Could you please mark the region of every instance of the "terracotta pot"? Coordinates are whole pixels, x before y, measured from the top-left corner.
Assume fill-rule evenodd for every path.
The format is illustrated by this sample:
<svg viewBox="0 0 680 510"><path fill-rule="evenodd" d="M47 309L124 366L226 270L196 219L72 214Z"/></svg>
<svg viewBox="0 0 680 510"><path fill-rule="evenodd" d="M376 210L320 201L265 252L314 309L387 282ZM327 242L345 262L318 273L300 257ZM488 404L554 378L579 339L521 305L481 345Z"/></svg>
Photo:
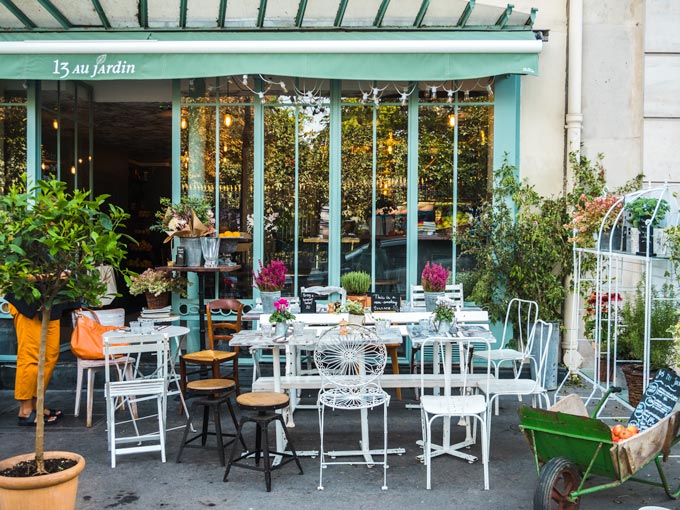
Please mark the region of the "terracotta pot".
<svg viewBox="0 0 680 510"><path fill-rule="evenodd" d="M64 458L72 459L77 461L76 465L64 471L43 476L27 477L8 477L0 476L0 508L16 510L53 510L57 508L64 510L75 510L79 475L85 467L85 458L75 453L59 451L45 452L45 459ZM6 459L0 462L0 470L6 469L20 462L34 459L36 454L30 453Z"/></svg>
<svg viewBox="0 0 680 510"><path fill-rule="evenodd" d="M356 301L362 303L363 308L370 308L371 306L371 297L368 295L348 295L347 298L348 301Z"/></svg>
<svg viewBox="0 0 680 510"><path fill-rule="evenodd" d="M147 303L147 307L150 309L158 309L163 308L169 305L170 301L170 293L168 292L163 293L156 297L154 294L147 292L145 295Z"/></svg>

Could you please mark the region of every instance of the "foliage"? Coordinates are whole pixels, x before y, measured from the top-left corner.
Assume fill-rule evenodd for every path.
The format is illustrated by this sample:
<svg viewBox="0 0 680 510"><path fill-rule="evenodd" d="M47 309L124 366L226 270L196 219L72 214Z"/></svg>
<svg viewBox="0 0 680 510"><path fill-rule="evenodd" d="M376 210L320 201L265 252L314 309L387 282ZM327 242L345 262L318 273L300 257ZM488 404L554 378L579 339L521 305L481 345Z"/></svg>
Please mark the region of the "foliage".
<svg viewBox="0 0 680 510"><path fill-rule="evenodd" d="M676 225L665 229L666 236L666 240L665 244L669 251L671 261L675 269L676 278L680 278L680 225Z"/></svg>
<svg viewBox="0 0 680 510"><path fill-rule="evenodd" d="M348 300L346 302L336 307L335 308L335 313L348 313L354 315L365 315L365 311L362 301Z"/></svg>
<svg viewBox="0 0 680 510"><path fill-rule="evenodd" d="M284 322L295 319L295 315L290 312L289 306L289 302L286 298L281 298L274 303L275 311L270 315L269 322L274 323Z"/></svg>
<svg viewBox="0 0 680 510"><path fill-rule="evenodd" d="M573 232L573 236L568 240L583 247L592 246L594 241L593 236L598 236L602 227L602 232L606 232L610 231L622 207L619 196L615 195L607 195L590 198L585 195L582 195L572 214L572 219L570 223L564 226Z"/></svg>
<svg viewBox="0 0 680 510"><path fill-rule="evenodd" d="M427 261L421 273L421 284L425 292L441 292L445 291L446 285L450 272L448 269L436 263L431 263Z"/></svg>
<svg viewBox="0 0 680 510"><path fill-rule="evenodd" d="M666 213L670 210L670 206L666 200L648 197L639 197L625 205L625 211L629 213L631 223L635 228L646 227L645 220L652 220L651 227L658 227L665 217ZM651 216L654 216L653 221ZM656 210L656 216L654 214Z"/></svg>
<svg viewBox="0 0 680 510"><path fill-rule="evenodd" d="M133 274L130 275L129 291L131 295L137 295L149 292L156 297L166 292L174 292L178 293L183 297L187 296L186 287L191 283L184 277L173 277L172 274L166 271L157 270L149 268L139 275Z"/></svg>
<svg viewBox="0 0 680 510"><path fill-rule="evenodd" d="M531 185L516 178L516 169L505 161L498 171L494 191L494 202L485 202L465 233L460 235L463 252L473 256L477 263L476 271L478 279L472 291L470 298L488 309L493 320L501 320L505 313L508 302L514 297L532 300L538 302L541 315L547 320L558 320L562 318L566 291L564 283L572 268L572 253L568 240L568 233L563 226L569 221L566 198L546 198L539 195Z"/></svg>
<svg viewBox="0 0 680 510"><path fill-rule="evenodd" d="M25 180L19 184L12 184L0 199L0 224L4 225L0 233L0 289L10 292L30 305L37 305L41 316L40 346L38 359L37 416L42 416L44 409L44 370L46 343L51 311L55 305L78 301L99 304L99 296L104 294L107 285L99 279L98 265L107 264L118 270L127 252L123 241L131 239L119 232L128 216L121 208L111 204L104 210L107 195L90 198L90 192L77 190L68 192L66 183L54 180L37 182L35 188L26 190ZM44 473L44 421L37 420L35 449L38 470Z"/></svg>
<svg viewBox="0 0 680 510"><path fill-rule="evenodd" d="M361 271L352 271L341 275L340 282L341 287L345 289L348 295L365 295L370 288L371 282L371 278L368 273Z"/></svg>
<svg viewBox="0 0 680 510"><path fill-rule="evenodd" d="M593 291L585 301L584 314L584 332L586 338L594 341L596 332L598 311L600 319L600 332L599 339L602 344L604 349L608 349L606 343L609 338L614 338L615 333L618 335L621 325L620 303L622 302L622 296L618 293L603 293L599 295ZM620 342L617 342L617 358L624 359L628 354L626 346Z"/></svg>
<svg viewBox="0 0 680 510"><path fill-rule="evenodd" d="M443 299L441 298L437 300L436 306L433 312L433 315L435 322L447 321L452 324L454 318L456 309L455 304L448 299Z"/></svg>
<svg viewBox="0 0 680 510"><path fill-rule="evenodd" d="M669 365L669 359L673 351L673 342L663 339L669 337L669 332L678 321L676 309L680 298L671 284L664 283L660 292L655 286L651 289L650 348L649 362L652 369L662 368ZM644 356L645 301L644 290L644 278L638 285L632 299L626 301L621 312L623 324L618 339L620 350L627 350L629 354L628 359L642 360Z"/></svg>
<svg viewBox="0 0 680 510"><path fill-rule="evenodd" d="M186 236L201 236L210 234L215 232L215 217L211 206L208 201L200 198L192 197L182 197L179 203L173 204L170 199L163 196L160 200L160 209L155 213L156 223L149 229L168 233L170 235L173 233L181 233ZM193 222L193 216L203 224L203 228Z"/></svg>
<svg viewBox="0 0 680 510"><path fill-rule="evenodd" d="M265 266L260 259L259 263L260 269L257 275L253 270L255 285L260 291L273 292L282 290L285 284L287 269L285 265L281 260L273 259Z"/></svg>

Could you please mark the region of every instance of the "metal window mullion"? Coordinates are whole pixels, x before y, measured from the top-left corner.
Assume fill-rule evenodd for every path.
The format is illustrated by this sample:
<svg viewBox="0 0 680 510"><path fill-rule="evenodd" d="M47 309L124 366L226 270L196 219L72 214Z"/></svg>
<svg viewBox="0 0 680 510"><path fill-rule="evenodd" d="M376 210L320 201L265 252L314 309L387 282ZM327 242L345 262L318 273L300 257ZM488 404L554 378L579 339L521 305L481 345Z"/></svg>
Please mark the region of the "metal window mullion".
<svg viewBox="0 0 680 510"><path fill-rule="evenodd" d="M390 0L382 0L381 5L379 6L377 14L373 24L376 28L380 28L384 19L387 9L390 3Z"/></svg>
<svg viewBox="0 0 680 510"><path fill-rule="evenodd" d="M299 256L299 223L300 219L299 210L299 186L300 182L299 173L300 168L299 163L299 111L300 107L299 103L296 103L294 112L295 118L295 140L294 155L295 159L294 163L295 167L294 186L295 190L294 195L294 264L293 295L297 296L298 282Z"/></svg>
<svg viewBox="0 0 680 510"><path fill-rule="evenodd" d="M219 99L219 88L216 89L216 96L217 104L212 108L215 108L215 146L214 150L215 164L214 189L214 206L216 235L218 235L220 226L220 195L221 197L219 182L220 184L220 141L221 121ZM212 299L219 299L219 273L210 274L213 280L213 294Z"/></svg>
<svg viewBox="0 0 680 510"><path fill-rule="evenodd" d="M93 156L94 134L94 98L92 89L87 87L88 96L88 147L87 156L89 180L89 188L91 191L93 197L94 195L94 183Z"/></svg>
<svg viewBox="0 0 680 510"><path fill-rule="evenodd" d="M263 259L264 247L264 104L257 93L253 95L254 103L254 134L253 138L254 142L254 154L253 207L253 266L256 266L256 261ZM262 83L260 79L256 77L255 84L255 91L262 91ZM259 291L255 289L255 296L259 295Z"/></svg>
<svg viewBox="0 0 680 510"><path fill-rule="evenodd" d="M469 0L468 3L464 9L462 14L459 19L457 24L459 28L464 28L472 13L474 9L476 0Z"/></svg>
<svg viewBox="0 0 680 510"><path fill-rule="evenodd" d="M341 0L339 5L338 8L334 22L334 26L339 28L342 24L346 10L347 6L348 0Z"/></svg>
<svg viewBox="0 0 680 510"><path fill-rule="evenodd" d="M74 106L73 117L74 129L73 152L73 167L75 167L74 182L74 189L78 189L79 183L79 175L78 152L78 130L79 126L78 121L78 100L79 102L78 86L76 82L74 82Z"/></svg>
<svg viewBox="0 0 680 510"><path fill-rule="evenodd" d="M413 26L417 28L420 28L430 4L430 0L422 0L422 2L416 17L414 21Z"/></svg>
<svg viewBox="0 0 680 510"><path fill-rule="evenodd" d="M187 14L187 0L180 0L179 13L179 27L182 28L186 28Z"/></svg>
<svg viewBox="0 0 680 510"><path fill-rule="evenodd" d="M219 9L218 19L217 20L217 24L219 28L224 28L226 16L227 0L220 0Z"/></svg>
<svg viewBox="0 0 680 510"><path fill-rule="evenodd" d="M73 27L72 23L68 20L64 14L49 0L38 0L39 3L44 7L47 12L61 24L64 29L69 29Z"/></svg>
<svg viewBox="0 0 680 510"><path fill-rule="evenodd" d="M20 9L16 5L12 0L0 0L0 4L4 5L25 27L30 30L37 28L37 25Z"/></svg>
<svg viewBox="0 0 680 510"><path fill-rule="evenodd" d="M408 100L407 139L407 211L411 212L407 214L406 259L406 294L408 298L410 286L418 281L417 276L418 248L418 184L418 157L419 143L418 139L419 121L419 105L417 89L418 83L414 82L410 85L413 91Z"/></svg>
<svg viewBox="0 0 680 510"><path fill-rule="evenodd" d="M27 135L26 146L27 168L27 189L33 189L39 176L40 171L41 149L40 137L41 123L41 110L40 106L41 88L41 83L38 81L29 81L27 92L27 105L26 103L27 123L26 127Z"/></svg>
<svg viewBox="0 0 680 510"><path fill-rule="evenodd" d="M56 176L57 180L62 180L61 163L61 132L62 128L61 111L61 82L57 82L57 125L58 127L56 137L57 150L56 155Z"/></svg>
<svg viewBox="0 0 680 510"><path fill-rule="evenodd" d="M341 248L340 243L342 192L342 162L341 158L342 126L342 114L340 105L341 99L341 80L330 80L330 96L329 157L329 232L328 255L328 285L339 285Z"/></svg>
<svg viewBox="0 0 680 510"><path fill-rule="evenodd" d="M375 104L372 107L372 192L371 216L372 220L371 237L371 252L370 256L371 266L370 270L371 278L371 288L374 293L375 288L376 236L376 210L377 192L376 188L377 184L377 132L378 110Z"/></svg>
<svg viewBox="0 0 680 510"><path fill-rule="evenodd" d="M256 26L259 28L263 28L265 17L266 10L267 6L267 0L260 0L260 4L258 10L257 22Z"/></svg>
<svg viewBox="0 0 680 510"><path fill-rule="evenodd" d="M173 80L172 101L172 126L171 130L172 148L172 180L171 199L173 203L177 203L181 198L181 105L181 85L180 80Z"/></svg>
<svg viewBox="0 0 680 510"><path fill-rule="evenodd" d="M453 147L453 155L452 168L453 172L452 201L452 213L453 217L452 226L453 235L452 250L452 267L451 269L452 283L456 283L457 242L457 217L458 195L458 158L459 114L459 108L457 94L454 105L454 114L456 121L454 126Z"/></svg>
<svg viewBox="0 0 680 510"><path fill-rule="evenodd" d="M110 23L100 2L100 0L91 0L92 4L100 19L104 28L109 30L111 27Z"/></svg>

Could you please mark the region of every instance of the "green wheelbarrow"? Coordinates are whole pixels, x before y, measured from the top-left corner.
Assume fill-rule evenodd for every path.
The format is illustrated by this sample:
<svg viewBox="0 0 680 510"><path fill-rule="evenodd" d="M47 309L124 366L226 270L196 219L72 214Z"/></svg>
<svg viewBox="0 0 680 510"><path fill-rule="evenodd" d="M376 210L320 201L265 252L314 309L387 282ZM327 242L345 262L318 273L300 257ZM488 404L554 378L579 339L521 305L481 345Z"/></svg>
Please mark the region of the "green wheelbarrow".
<svg viewBox="0 0 680 510"><path fill-rule="evenodd" d="M534 495L534 510L578 510L581 496L618 486L629 480L662 487L669 498L676 499L680 493L680 486L674 491L670 488L662 467L661 458L666 461L671 448L678 440L678 428L680 424L680 412L674 412L649 428L627 440L616 443L612 440L610 426L594 417L612 391L621 391L617 388L609 388L590 418L580 397L574 394L567 396L547 410L521 406L519 410L520 428L533 451L539 477ZM653 481L633 476L652 461L656 464L660 480ZM593 480L594 476L603 477L607 481Z"/></svg>

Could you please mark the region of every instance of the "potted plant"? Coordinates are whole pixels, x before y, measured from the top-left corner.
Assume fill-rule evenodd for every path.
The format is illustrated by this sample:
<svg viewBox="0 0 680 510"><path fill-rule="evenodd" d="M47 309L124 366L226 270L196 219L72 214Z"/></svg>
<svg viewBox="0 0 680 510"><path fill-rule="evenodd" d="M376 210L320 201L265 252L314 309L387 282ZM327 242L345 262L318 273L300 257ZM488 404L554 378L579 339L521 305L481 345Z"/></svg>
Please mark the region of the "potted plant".
<svg viewBox="0 0 680 510"><path fill-rule="evenodd" d="M202 198L190 197L182 197L179 203L173 204L169 198L163 197L160 200L160 208L155 214L157 222L151 226L150 230L164 232L168 235L164 242L168 242L175 237L179 238L185 252L185 262L187 266L201 266L202 252L199 237L215 234L215 216L210 204Z"/></svg>
<svg viewBox="0 0 680 510"><path fill-rule="evenodd" d="M653 248L653 228L660 226L666 215L670 211L670 206L666 200L649 197L639 197L625 204L625 210L628 214L631 225L639 230L639 239L637 255L645 256L649 253L650 256L655 256Z"/></svg>
<svg viewBox="0 0 680 510"><path fill-rule="evenodd" d="M427 311L434 311L438 298L443 297L448 279L450 274L449 270L441 265L427 261L421 275L421 283L425 296L425 305Z"/></svg>
<svg viewBox="0 0 680 510"><path fill-rule="evenodd" d="M433 312L433 318L435 326L438 332L442 333L447 332L451 329L451 325L453 324L456 310L455 305L449 300L445 298L441 298L437 300L435 308Z"/></svg>
<svg viewBox="0 0 680 510"><path fill-rule="evenodd" d="M44 415L45 354L51 310L62 304L77 301L97 304L106 287L100 280L96 266L105 263L118 270L126 252L122 234L118 232L128 216L120 207L109 204L107 210L103 209L107 195L91 198L90 192L77 190L68 193L66 183L55 180L37 182L34 188L27 190L25 184L12 184L0 201L0 221L3 227L0 237L0 290L12 292L15 297L33 305L38 305L41 318L40 343L38 365L36 416ZM75 504L78 476L84 467L84 459L79 455L66 452L44 452L44 420L36 421L35 453L7 459L0 463L0 469L5 470L25 460L33 466L32 473L28 478L0 476L0 507L16 509L75 508ZM35 501L29 496L34 490L54 490L56 486L66 488L67 494L36 495ZM53 465L59 472L49 473Z"/></svg>
<svg viewBox="0 0 680 510"><path fill-rule="evenodd" d="M278 336L286 336L288 329L288 322L295 319L295 315L289 310L289 301L283 297L273 303L275 310L271 315L269 319L269 322L275 325L275 334Z"/></svg>
<svg viewBox="0 0 680 510"><path fill-rule="evenodd" d="M622 369L628 386L630 404L636 407L643 393L643 367L645 343L645 297L643 291L644 280L638 284L635 294L631 299L626 301L621 311L622 325L618 338L618 346L623 352L624 359L636 360L632 363L623 365ZM668 339L669 333L678 321L677 308L679 297L671 284L665 282L660 291L655 287L651 288L650 336L649 356L648 360L651 379L658 369L673 366L672 355L674 351L674 342Z"/></svg>
<svg viewBox="0 0 680 510"><path fill-rule="evenodd" d="M610 195L590 197L582 193L571 215L571 222L565 226L571 229L573 234L569 241L581 247L595 247L595 240L599 238L600 231L603 239L599 239L599 248L608 250L610 246L609 241L611 235L612 239L611 248L616 249L625 249L625 242L622 237L622 228L613 229L617 217L622 207L620 196Z"/></svg>
<svg viewBox="0 0 680 510"><path fill-rule="evenodd" d="M599 348L599 377L601 382L612 381L615 368L614 363L607 363L607 354L609 350L609 344L617 334L617 348L616 359L626 359L629 353L626 343L618 340L618 334L622 321L620 312L622 299L621 294L611 292L597 293L593 290L585 301L584 314L584 337L590 340L594 349ZM599 320L599 330L597 329Z"/></svg>
<svg viewBox="0 0 680 510"><path fill-rule="evenodd" d="M253 270L253 275L255 283L255 287L259 289L262 301L263 313L272 313L275 311L274 302L278 300L281 296L281 291L285 285L287 269L283 261L274 259L264 266L261 260L259 262L259 270L256 274Z"/></svg>
<svg viewBox="0 0 680 510"><path fill-rule="evenodd" d="M365 309L362 303L358 301L348 300L345 303L335 307L335 313L348 313L348 321L349 323L361 325L364 324L365 318Z"/></svg>
<svg viewBox="0 0 680 510"><path fill-rule="evenodd" d="M367 294L371 285L371 277L368 273L361 271L352 271L341 275L340 282L341 287L345 289L348 299L355 301L359 301L363 307L371 307L371 302L370 298Z"/></svg>
<svg viewBox="0 0 680 510"><path fill-rule="evenodd" d="M179 276L173 277L170 272L157 270L149 268L142 273L130 275L129 291L131 295L145 294L148 308L153 309L163 308L169 304L170 297L170 293L175 292L179 293L182 297L186 297L187 293L187 285L190 284L186 278Z"/></svg>

